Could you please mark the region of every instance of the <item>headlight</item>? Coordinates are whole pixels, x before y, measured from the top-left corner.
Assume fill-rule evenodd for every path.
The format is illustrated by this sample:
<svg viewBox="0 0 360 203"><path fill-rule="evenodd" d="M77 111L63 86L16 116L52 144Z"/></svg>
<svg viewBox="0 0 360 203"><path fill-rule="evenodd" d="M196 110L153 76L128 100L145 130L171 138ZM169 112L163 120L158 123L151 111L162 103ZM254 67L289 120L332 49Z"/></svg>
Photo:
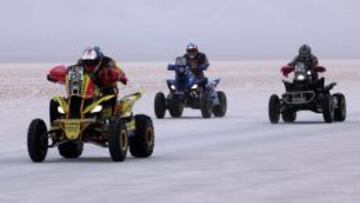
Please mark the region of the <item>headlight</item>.
<svg viewBox="0 0 360 203"><path fill-rule="evenodd" d="M191 88L193 90L197 89L198 88L198 84L194 84Z"/></svg>
<svg viewBox="0 0 360 203"><path fill-rule="evenodd" d="M98 105L90 112L93 113L97 113L101 112L102 108L103 108L102 105Z"/></svg>
<svg viewBox="0 0 360 203"><path fill-rule="evenodd" d="M173 90L176 90L176 87L173 85L172 85L169 87Z"/></svg>
<svg viewBox="0 0 360 203"><path fill-rule="evenodd" d="M311 76L312 74L312 73L309 69L307 72L307 75Z"/></svg>
<svg viewBox="0 0 360 203"><path fill-rule="evenodd" d="M66 114L65 113L64 109L60 106L58 106L57 109L58 113L62 114Z"/></svg>
<svg viewBox="0 0 360 203"><path fill-rule="evenodd" d="M301 81L305 80L305 76L301 74L302 75L298 75L296 79L300 81Z"/></svg>

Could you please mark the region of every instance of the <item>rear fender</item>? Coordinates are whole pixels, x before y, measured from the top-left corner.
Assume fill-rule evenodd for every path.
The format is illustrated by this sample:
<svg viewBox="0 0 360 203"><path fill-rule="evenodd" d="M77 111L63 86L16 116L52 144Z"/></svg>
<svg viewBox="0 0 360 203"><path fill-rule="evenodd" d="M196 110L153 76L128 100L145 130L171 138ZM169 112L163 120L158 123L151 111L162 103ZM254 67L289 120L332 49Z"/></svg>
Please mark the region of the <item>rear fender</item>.
<svg viewBox="0 0 360 203"><path fill-rule="evenodd" d="M219 104L219 99L215 90L217 86L220 82L220 79L214 79L216 80L211 80L208 84L206 89L210 96L212 101L213 101L214 104Z"/></svg>
<svg viewBox="0 0 360 203"><path fill-rule="evenodd" d="M216 88L220 82L222 80L220 79L216 79L211 81L210 81L208 85L208 86L212 88Z"/></svg>
<svg viewBox="0 0 360 203"><path fill-rule="evenodd" d="M117 105L117 110L116 112L122 117L127 117L131 116L133 107L136 102L141 98L142 94L141 92L137 92L126 96L121 99Z"/></svg>
<svg viewBox="0 0 360 203"><path fill-rule="evenodd" d="M327 92L334 88L337 84L338 83L333 82L335 83L332 83L324 87L325 92Z"/></svg>
<svg viewBox="0 0 360 203"><path fill-rule="evenodd" d="M207 84L206 88L208 92L209 90L210 94L215 94L215 90L219 83L220 83L220 79L214 79L216 80L212 80Z"/></svg>

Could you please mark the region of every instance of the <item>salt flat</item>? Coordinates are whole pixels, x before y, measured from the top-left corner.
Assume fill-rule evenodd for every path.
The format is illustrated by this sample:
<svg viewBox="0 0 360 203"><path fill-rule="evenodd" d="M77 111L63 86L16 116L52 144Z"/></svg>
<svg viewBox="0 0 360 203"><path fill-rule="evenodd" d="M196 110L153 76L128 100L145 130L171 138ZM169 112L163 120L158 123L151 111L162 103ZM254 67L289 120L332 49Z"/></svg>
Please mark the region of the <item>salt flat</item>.
<svg viewBox="0 0 360 203"><path fill-rule="evenodd" d="M229 106L226 118L206 120L201 118L200 111L186 110L182 119L153 119L156 130L156 143L154 155L149 159L135 159L130 157L123 163L114 163L110 160L108 150L87 144L82 157L76 160L65 160L60 157L56 149L50 149L45 163L35 164L28 159L26 144L26 132L31 119L39 117L48 120L48 101L54 95L64 95L63 87L46 81L46 71L55 64L0 64L0 105L1 109L0 136L0 202L205 202L272 202L276 203L303 202L319 203L360 202L360 90L360 60L327 60L321 62L329 69L325 75L328 82L337 81L338 85L334 90L346 93L348 101L348 119L345 123L323 124L321 114L299 113L298 123L273 125L269 124L267 114L268 99L271 93L283 93L279 68L285 61L225 61L213 62L208 74L210 78L223 78L219 88L227 93ZM122 65L129 77L130 82L128 87L121 87L122 95L139 90L144 91L144 96L134 110L139 113L146 113L154 117L153 108L153 97L157 91L167 91L165 80L173 77L173 73L166 71L166 62L148 63L123 63Z"/></svg>

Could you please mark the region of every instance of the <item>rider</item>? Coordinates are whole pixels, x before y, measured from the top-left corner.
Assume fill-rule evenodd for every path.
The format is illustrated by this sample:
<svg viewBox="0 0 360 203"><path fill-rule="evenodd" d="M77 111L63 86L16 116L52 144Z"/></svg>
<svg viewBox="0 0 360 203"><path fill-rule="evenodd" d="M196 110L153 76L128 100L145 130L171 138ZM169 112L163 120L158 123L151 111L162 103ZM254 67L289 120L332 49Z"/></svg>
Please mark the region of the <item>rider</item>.
<svg viewBox="0 0 360 203"><path fill-rule="evenodd" d="M83 56L76 65L80 65L84 67L86 71L90 73L95 83L99 88L104 95L114 94L116 95L118 94L117 81L122 82L125 86L127 83L127 78L125 73L117 66L115 61L111 58L103 54L99 47L89 47L84 50Z"/></svg>
<svg viewBox="0 0 360 203"><path fill-rule="evenodd" d="M193 73L198 80L204 80L206 81L207 79L204 74L204 70L205 72L209 66L209 63L207 58L205 54L201 52L199 52L197 45L193 43L189 43L187 46L186 51L186 55L185 53L184 57L186 60L187 65L189 65Z"/></svg>
<svg viewBox="0 0 360 203"><path fill-rule="evenodd" d="M117 99L118 92L117 81L119 81L126 85L128 80L125 73L117 66L115 61L111 58L103 54L99 47L89 47L84 50L83 55L75 66L83 66L85 70L89 73L95 84L100 90L103 95L115 95ZM51 74L51 70L47 77L49 81L56 82L64 83L66 74L62 74L61 78ZM114 107L116 100L115 98L111 103ZM57 67L54 69L62 67Z"/></svg>
<svg viewBox="0 0 360 203"><path fill-rule="evenodd" d="M304 63L310 68L313 70L315 78L318 78L318 74L317 73L326 71L327 70L323 67L318 66L318 61L317 57L313 55L311 51L311 47L309 45L303 44L299 49L299 55L295 57L295 59L289 63L288 62L288 66L283 67L281 70L284 76L287 77L288 77L289 74L294 71L294 69L295 65L299 62L303 62Z"/></svg>

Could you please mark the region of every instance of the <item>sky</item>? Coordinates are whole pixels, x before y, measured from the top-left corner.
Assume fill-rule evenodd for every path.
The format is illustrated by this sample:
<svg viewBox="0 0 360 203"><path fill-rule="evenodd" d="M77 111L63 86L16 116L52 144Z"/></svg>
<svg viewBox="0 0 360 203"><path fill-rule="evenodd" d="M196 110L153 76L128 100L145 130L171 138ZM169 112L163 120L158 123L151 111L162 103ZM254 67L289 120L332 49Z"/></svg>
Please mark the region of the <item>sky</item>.
<svg viewBox="0 0 360 203"><path fill-rule="evenodd" d="M93 45L97 45L101 47L104 53L117 59L127 61L172 61L175 57L184 53L187 42L193 42L199 45L200 50L206 53L210 60L249 60L286 59L293 58L297 53L298 47L304 43L311 45L315 54L321 58L331 59L352 58L360 58L360 11L360 1L356 0L222 0L104 0L0 0L0 62L57 61L69 61L78 59L86 47Z"/></svg>

